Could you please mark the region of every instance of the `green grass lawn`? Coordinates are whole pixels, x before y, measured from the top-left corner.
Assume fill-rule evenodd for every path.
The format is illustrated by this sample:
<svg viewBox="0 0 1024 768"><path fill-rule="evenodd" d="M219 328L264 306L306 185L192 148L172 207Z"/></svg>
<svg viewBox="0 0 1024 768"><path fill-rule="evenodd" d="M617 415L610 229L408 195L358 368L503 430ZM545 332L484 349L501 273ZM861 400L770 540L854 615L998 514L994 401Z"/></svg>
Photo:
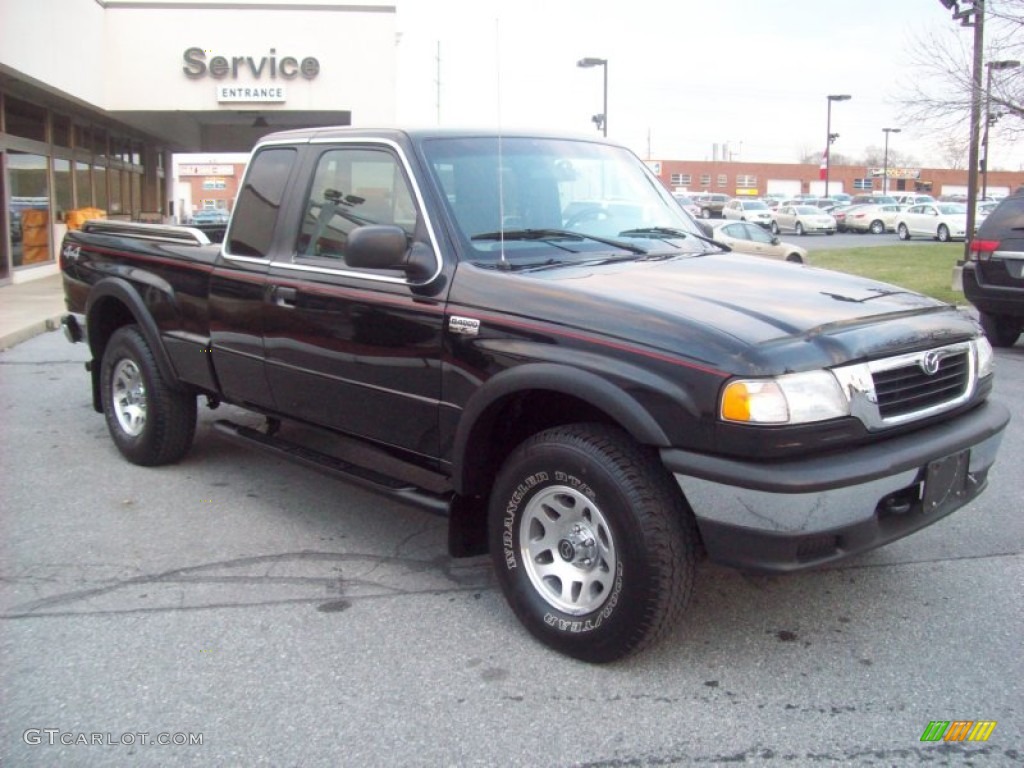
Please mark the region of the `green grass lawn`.
<svg viewBox="0 0 1024 768"><path fill-rule="evenodd" d="M815 251L809 254L808 261L811 265L876 279L916 291L953 304L967 304L962 292L951 289L953 270L957 261L963 258L964 248L963 243L932 244L870 247Z"/></svg>

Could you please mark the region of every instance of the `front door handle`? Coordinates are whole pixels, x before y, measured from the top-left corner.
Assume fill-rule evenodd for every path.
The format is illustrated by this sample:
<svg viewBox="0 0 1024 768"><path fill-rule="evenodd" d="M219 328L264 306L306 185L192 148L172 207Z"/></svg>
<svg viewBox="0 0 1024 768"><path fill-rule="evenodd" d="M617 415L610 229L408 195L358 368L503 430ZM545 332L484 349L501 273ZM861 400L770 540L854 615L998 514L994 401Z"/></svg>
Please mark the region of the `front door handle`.
<svg viewBox="0 0 1024 768"><path fill-rule="evenodd" d="M294 308L297 301L297 289L280 286L275 286L272 290L272 300L276 306Z"/></svg>

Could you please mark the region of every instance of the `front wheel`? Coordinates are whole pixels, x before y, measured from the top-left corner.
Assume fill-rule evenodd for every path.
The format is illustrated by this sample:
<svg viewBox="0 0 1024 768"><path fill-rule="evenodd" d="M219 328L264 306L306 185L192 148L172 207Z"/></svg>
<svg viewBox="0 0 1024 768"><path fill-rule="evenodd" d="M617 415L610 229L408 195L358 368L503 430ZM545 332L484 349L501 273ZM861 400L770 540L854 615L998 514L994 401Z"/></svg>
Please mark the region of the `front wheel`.
<svg viewBox="0 0 1024 768"><path fill-rule="evenodd" d="M110 337L102 357L101 372L101 396L105 420L114 443L125 458L138 465L153 466L175 462L182 458L191 446L195 430L197 414L196 396L172 387L162 378L155 358L145 338L136 325L118 328Z"/></svg>
<svg viewBox="0 0 1024 768"><path fill-rule="evenodd" d="M701 211L701 218L708 219L712 218L711 217L711 210L707 208L703 208Z"/></svg>
<svg viewBox="0 0 1024 768"><path fill-rule="evenodd" d="M900 240L907 241L911 239L911 235L908 228L905 223L899 223L897 231L898 237Z"/></svg>
<svg viewBox="0 0 1024 768"><path fill-rule="evenodd" d="M773 234L778 235L780 231L778 224L773 220L770 226L770 229Z"/></svg>
<svg viewBox="0 0 1024 768"><path fill-rule="evenodd" d="M801 222L797 222L795 227L795 231L798 236L805 236L805 231L803 226Z"/></svg>
<svg viewBox="0 0 1024 768"><path fill-rule="evenodd" d="M490 547L497 577L507 601L526 628L543 643L567 655L590 662L609 662L627 655L664 636L685 610L693 585L697 534L691 510L654 453L636 444L622 431L594 423L556 427L531 437L512 452L499 473L490 499L489 520Z"/></svg>
<svg viewBox="0 0 1024 768"><path fill-rule="evenodd" d="M799 253L792 253L787 256L785 260L792 263L803 263L803 260Z"/></svg>
<svg viewBox="0 0 1024 768"><path fill-rule="evenodd" d="M950 242L950 234L949 230L947 226L943 224L938 227L937 233L937 237L940 242Z"/></svg>

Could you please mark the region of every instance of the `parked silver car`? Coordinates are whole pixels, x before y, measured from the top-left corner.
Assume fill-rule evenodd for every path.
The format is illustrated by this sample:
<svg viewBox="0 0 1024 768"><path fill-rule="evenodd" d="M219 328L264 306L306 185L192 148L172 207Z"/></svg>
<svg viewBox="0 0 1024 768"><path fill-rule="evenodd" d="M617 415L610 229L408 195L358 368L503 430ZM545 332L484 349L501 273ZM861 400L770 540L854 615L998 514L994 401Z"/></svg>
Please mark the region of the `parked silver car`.
<svg viewBox="0 0 1024 768"><path fill-rule="evenodd" d="M797 263L807 262L807 250L791 243L783 242L776 236L770 234L759 226L746 222L730 220L713 221L711 236L716 240L728 246L737 252Z"/></svg>
<svg viewBox="0 0 1024 768"><path fill-rule="evenodd" d="M723 215L725 219L753 222L765 228L769 228L772 220L771 209L766 203L760 200L737 199L729 200L723 209Z"/></svg>
<svg viewBox="0 0 1024 768"><path fill-rule="evenodd" d="M848 211L845 216L845 228L849 231L862 233L867 232L874 234L882 234L896 231L897 219L901 211L900 205L890 204L870 204L857 207Z"/></svg>
<svg viewBox="0 0 1024 768"><path fill-rule="evenodd" d="M832 236L836 230L836 219L815 206L809 205L785 205L779 207L773 214L771 230L774 235L784 231L792 231L801 236L810 233L823 233Z"/></svg>

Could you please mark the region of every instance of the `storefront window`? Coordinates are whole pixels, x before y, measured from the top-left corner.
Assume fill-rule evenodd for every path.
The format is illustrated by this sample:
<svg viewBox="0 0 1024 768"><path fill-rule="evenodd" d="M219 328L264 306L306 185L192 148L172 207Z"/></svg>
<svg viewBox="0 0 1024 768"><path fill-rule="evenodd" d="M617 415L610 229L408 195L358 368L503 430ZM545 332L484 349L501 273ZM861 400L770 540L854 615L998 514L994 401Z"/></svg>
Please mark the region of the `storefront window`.
<svg viewBox="0 0 1024 768"><path fill-rule="evenodd" d="M4 100L4 108L6 132L12 135L39 141L46 141L46 109L8 96Z"/></svg>
<svg viewBox="0 0 1024 768"><path fill-rule="evenodd" d="M97 157L107 157L108 153L107 142L107 134L103 131L99 129L92 130L93 152Z"/></svg>
<svg viewBox="0 0 1024 768"><path fill-rule="evenodd" d="M142 204L141 187L142 175L135 173L130 173L129 176L131 184L131 209L133 217L137 219L142 210Z"/></svg>
<svg viewBox="0 0 1024 768"><path fill-rule="evenodd" d="M67 147L71 147L71 125L70 118L62 115L53 114L52 118L53 142L56 146Z"/></svg>
<svg viewBox="0 0 1024 768"><path fill-rule="evenodd" d="M65 212L73 208L73 203L71 177L71 163L68 159L54 158L53 163L54 197L54 214L59 220L63 220Z"/></svg>
<svg viewBox="0 0 1024 768"><path fill-rule="evenodd" d="M77 202L77 207L89 207L93 205L93 199L91 177L91 172L89 164L84 162L76 162L75 167Z"/></svg>
<svg viewBox="0 0 1024 768"><path fill-rule="evenodd" d="M9 214L11 226L12 264L17 267L50 261L50 214L47 157L11 151L7 156L8 178L10 193Z"/></svg>
<svg viewBox="0 0 1024 768"><path fill-rule="evenodd" d="M107 192L106 168L98 165L94 167L94 183L95 203L96 207L109 213L109 200Z"/></svg>
<svg viewBox="0 0 1024 768"><path fill-rule="evenodd" d="M91 153L92 149L89 127L77 124L74 127L74 141L76 149L81 149Z"/></svg>
<svg viewBox="0 0 1024 768"><path fill-rule="evenodd" d="M110 197L108 213L112 215L122 213L123 209L122 203L121 180L121 173L117 168L112 168L107 171Z"/></svg>

